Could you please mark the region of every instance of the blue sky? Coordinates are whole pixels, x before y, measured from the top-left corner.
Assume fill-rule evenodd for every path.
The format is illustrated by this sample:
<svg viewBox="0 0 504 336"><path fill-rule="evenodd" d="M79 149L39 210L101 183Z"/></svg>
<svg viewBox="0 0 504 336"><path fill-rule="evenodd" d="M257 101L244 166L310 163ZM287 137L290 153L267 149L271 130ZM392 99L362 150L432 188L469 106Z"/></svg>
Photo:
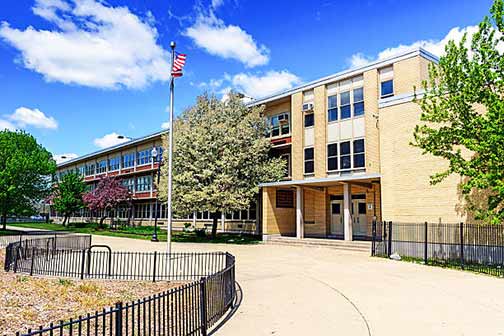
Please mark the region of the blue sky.
<svg viewBox="0 0 504 336"><path fill-rule="evenodd" d="M439 55L448 39L459 39L466 30L470 35L491 6L492 0L421 1L378 0L360 1L275 1L231 0L190 1L124 0L7 0L0 14L0 128L21 128L31 133L55 155L81 155L118 142L117 134L133 138L158 131L167 119L169 65L169 41L176 40L177 50L188 54L184 76L176 81L175 114L194 102L196 96L206 91L222 96L231 88L256 98L389 55L413 46L421 46Z"/></svg>

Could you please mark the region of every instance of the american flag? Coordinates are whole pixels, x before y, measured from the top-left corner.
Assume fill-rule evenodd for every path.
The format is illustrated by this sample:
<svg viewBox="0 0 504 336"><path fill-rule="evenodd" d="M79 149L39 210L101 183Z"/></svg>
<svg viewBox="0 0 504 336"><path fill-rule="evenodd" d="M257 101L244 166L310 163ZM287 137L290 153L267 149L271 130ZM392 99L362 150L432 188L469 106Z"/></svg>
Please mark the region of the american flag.
<svg viewBox="0 0 504 336"><path fill-rule="evenodd" d="M182 72L182 68L184 67L186 59L186 54L176 53L176 56L173 65L171 75L174 77L180 77L183 75Z"/></svg>

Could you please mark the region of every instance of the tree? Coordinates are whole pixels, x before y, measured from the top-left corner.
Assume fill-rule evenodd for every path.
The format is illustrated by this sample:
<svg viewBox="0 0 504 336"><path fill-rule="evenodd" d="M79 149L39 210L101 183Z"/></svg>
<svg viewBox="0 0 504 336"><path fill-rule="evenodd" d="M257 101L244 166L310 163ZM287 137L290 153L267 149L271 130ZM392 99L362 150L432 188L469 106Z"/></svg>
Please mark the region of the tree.
<svg viewBox="0 0 504 336"><path fill-rule="evenodd" d="M284 176L285 164L280 158L269 158L270 142L265 136L269 127L267 120L262 114L263 107L246 107L235 93L231 93L228 101L222 102L215 97L206 95L198 97L195 105L184 112L174 123L173 198L173 206L175 213L186 214L204 210L213 213L212 237L216 237L217 222L222 212L246 210L259 192L258 184L267 181L278 181ZM167 164L162 167L162 177L159 197L166 199ZM163 144L168 148L168 141L166 136Z"/></svg>
<svg viewBox="0 0 504 336"><path fill-rule="evenodd" d="M103 212L99 222L100 226L103 225L104 220L108 217L110 210L114 209L122 203L129 203L131 200L131 195L128 189L121 184L119 180L113 177L103 177L98 183L95 189L84 194L83 200L87 207L92 211L101 211Z"/></svg>
<svg viewBox="0 0 504 336"><path fill-rule="evenodd" d="M445 55L440 58L439 64L429 67L429 80L423 83L425 94L418 102L422 110L421 121L427 122L415 128L413 145L432 155L446 159L450 165L446 170L431 176L431 183L437 184L453 173L462 176L461 190L466 199L467 209L473 211L475 218L489 222L498 223L504 221L504 60L503 49L504 43L503 0L496 0L491 8L492 20L487 17L480 23L478 32L473 35L470 47L466 47L466 35L458 45L451 40L445 48ZM484 203L475 197L486 193Z"/></svg>
<svg viewBox="0 0 504 336"><path fill-rule="evenodd" d="M38 144L36 140L33 136L22 131L16 131L2 130L0 136L0 211L2 227L5 231L6 225L7 215L13 214L32 209L37 202L48 196L51 190L51 178L56 169L56 164L51 155L42 145Z"/></svg>
<svg viewBox="0 0 504 336"><path fill-rule="evenodd" d="M55 210L63 214L64 218L63 225L67 223L68 218L75 212L84 207L83 199L83 195L86 189L86 185L82 178L79 174L72 172L64 175L60 181L54 185L54 189L51 200Z"/></svg>

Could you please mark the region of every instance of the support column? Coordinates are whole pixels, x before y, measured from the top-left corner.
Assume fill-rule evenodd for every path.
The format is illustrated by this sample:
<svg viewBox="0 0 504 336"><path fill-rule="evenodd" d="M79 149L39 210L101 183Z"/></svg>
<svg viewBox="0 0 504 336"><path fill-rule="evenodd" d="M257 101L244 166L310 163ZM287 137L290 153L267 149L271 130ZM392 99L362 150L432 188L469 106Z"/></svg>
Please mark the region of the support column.
<svg viewBox="0 0 504 336"><path fill-rule="evenodd" d="M349 183L344 183L343 186L344 216L344 239L347 241L352 241L353 239L353 232L351 212L351 184Z"/></svg>
<svg viewBox="0 0 504 336"><path fill-rule="evenodd" d="M303 212L303 188L297 185L296 190L296 236L299 240L300 239L304 238L304 233Z"/></svg>

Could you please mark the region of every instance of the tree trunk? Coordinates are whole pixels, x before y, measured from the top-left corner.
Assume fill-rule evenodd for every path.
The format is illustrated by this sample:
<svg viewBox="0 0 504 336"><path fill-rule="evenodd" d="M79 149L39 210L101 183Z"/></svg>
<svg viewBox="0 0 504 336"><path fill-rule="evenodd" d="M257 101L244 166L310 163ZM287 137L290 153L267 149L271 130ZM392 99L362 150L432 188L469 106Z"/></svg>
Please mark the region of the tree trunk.
<svg viewBox="0 0 504 336"><path fill-rule="evenodd" d="M217 211L218 212L213 213L213 220L212 227L211 238L214 239L216 238L217 230L218 221L221 217L221 212Z"/></svg>
<svg viewBox="0 0 504 336"><path fill-rule="evenodd" d="M5 213L3 213L1 219L2 225L2 229L5 230L6 230L7 216L7 214Z"/></svg>
<svg viewBox="0 0 504 336"><path fill-rule="evenodd" d="M64 216L63 224L62 222L63 226L66 226L67 222L68 216L66 213Z"/></svg>
<svg viewBox="0 0 504 336"><path fill-rule="evenodd" d="M107 215L105 211L104 214L100 219L99 226L102 227L103 225L104 220L107 218Z"/></svg>

